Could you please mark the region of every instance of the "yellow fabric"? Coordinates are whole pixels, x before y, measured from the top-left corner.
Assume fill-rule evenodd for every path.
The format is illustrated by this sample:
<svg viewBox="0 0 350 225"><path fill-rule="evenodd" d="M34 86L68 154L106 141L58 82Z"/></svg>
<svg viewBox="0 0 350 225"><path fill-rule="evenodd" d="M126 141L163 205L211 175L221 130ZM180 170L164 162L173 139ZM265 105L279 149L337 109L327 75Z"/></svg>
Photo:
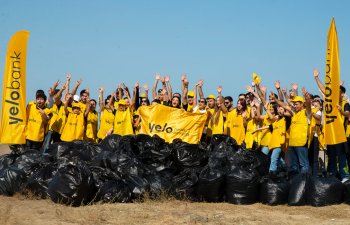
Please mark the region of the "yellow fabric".
<svg viewBox="0 0 350 225"><path fill-rule="evenodd" d="M114 119L114 127L113 134L116 134L124 136L125 135L131 135L135 132L133 132L132 121L132 114L129 109L124 110L126 111L118 111L117 109Z"/></svg>
<svg viewBox="0 0 350 225"><path fill-rule="evenodd" d="M105 108L102 113L100 119L100 127L97 134L98 138L103 139L105 138L108 131L113 127L114 121L114 113L109 111Z"/></svg>
<svg viewBox="0 0 350 225"><path fill-rule="evenodd" d="M246 133L245 138L246 147L247 149L251 149L253 147L253 143L256 142L257 144L258 140L258 136L260 133L261 132L257 132L253 134L252 133L255 129L256 131L257 125L254 119L250 119L247 123Z"/></svg>
<svg viewBox="0 0 350 225"><path fill-rule="evenodd" d="M139 112L141 119L141 133L150 135L152 136L156 134L167 142L171 142L175 139L180 138L182 141L193 144L198 144L200 140L207 116L207 114L197 113L193 113L187 112L183 110L165 106L158 104L151 106L142 106L139 108Z"/></svg>
<svg viewBox="0 0 350 225"><path fill-rule="evenodd" d="M242 115L238 114L236 108L229 113L227 115L227 124L226 122L227 128L227 134L236 140L238 145L241 145L245 138L245 129Z"/></svg>
<svg viewBox="0 0 350 225"><path fill-rule="evenodd" d="M5 69L4 74L2 93L1 117L0 130L0 143L5 144L25 144L26 140L25 128L27 119L26 108L26 66L27 44L29 33L28 31L20 31L13 35L9 43L6 55Z"/></svg>
<svg viewBox="0 0 350 225"><path fill-rule="evenodd" d="M72 112L69 112L68 117L63 129L61 136L61 140L67 142L75 140L83 140L84 137L85 123L84 113L80 112L79 114L76 114Z"/></svg>
<svg viewBox="0 0 350 225"><path fill-rule="evenodd" d="M210 129L212 135L219 134L223 134L224 132L224 120L222 111L220 109L220 111L213 114L211 119L210 120L208 125L208 129ZM215 122L215 118L218 112L219 114L219 115L217 123L213 123Z"/></svg>
<svg viewBox="0 0 350 225"><path fill-rule="evenodd" d="M66 103L62 103L63 105L60 109L58 113L59 118L58 120L58 124L56 124L60 127L59 132L61 134L62 134L65 124L67 120L67 116L65 112L64 105Z"/></svg>
<svg viewBox="0 0 350 225"><path fill-rule="evenodd" d="M60 133L63 129L62 125L63 126L66 119L64 107L64 106L63 102L62 104L59 108L55 103L53 106L50 110L52 114L49 125L49 130L56 131L54 132Z"/></svg>
<svg viewBox="0 0 350 225"><path fill-rule="evenodd" d="M273 130L271 135L270 142L268 146L269 150L283 146L284 142L285 144L286 127L286 123L285 118L280 118L282 119L277 120L272 124Z"/></svg>
<svg viewBox="0 0 350 225"><path fill-rule="evenodd" d="M40 142L44 140L45 130L46 127L43 122L39 109L37 109L35 104L28 106L28 112L29 110L28 116L28 120L25 133L26 135L26 139L33 141ZM50 114L50 109L46 108L45 107L44 111L47 115Z"/></svg>
<svg viewBox="0 0 350 225"><path fill-rule="evenodd" d="M263 130L260 132L261 138L261 145L264 146L268 146L270 142L271 134L271 132L267 129L268 130ZM267 113L266 112L263 122L263 126L269 126L272 122L272 121L269 117Z"/></svg>
<svg viewBox="0 0 350 225"><path fill-rule="evenodd" d="M326 57L325 91L324 114L324 125L325 129L324 133L325 145L331 145L346 142L345 130L344 130L342 121L341 114L337 108L338 103L339 105L340 87L340 72L338 40L334 18L333 17L331 25L328 32L327 50Z"/></svg>
<svg viewBox="0 0 350 225"><path fill-rule="evenodd" d="M188 104L187 109L188 112L192 112L193 108L193 103L192 105Z"/></svg>
<svg viewBox="0 0 350 225"><path fill-rule="evenodd" d="M91 142L96 142L97 136L98 117L98 116L97 112L89 112L87 116L86 123L86 127L85 136L86 140L90 141Z"/></svg>
<svg viewBox="0 0 350 225"><path fill-rule="evenodd" d="M298 147L303 146L307 143L308 137L308 120L306 114L306 110L304 109L302 110L293 114L291 121L290 131L289 142L289 146L294 147Z"/></svg>

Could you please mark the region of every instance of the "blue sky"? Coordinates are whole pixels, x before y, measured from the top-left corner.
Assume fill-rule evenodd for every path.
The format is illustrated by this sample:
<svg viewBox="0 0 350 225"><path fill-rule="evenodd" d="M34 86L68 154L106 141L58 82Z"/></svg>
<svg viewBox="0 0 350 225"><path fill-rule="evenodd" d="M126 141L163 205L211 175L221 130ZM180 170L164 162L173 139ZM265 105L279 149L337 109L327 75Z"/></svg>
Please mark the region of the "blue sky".
<svg viewBox="0 0 350 225"><path fill-rule="evenodd" d="M72 87L78 78L83 78L82 88L89 87L93 98L97 98L99 86L103 85L107 92L112 92L121 81L131 87L137 80L140 84L147 83L151 88L156 72L170 75L173 89L179 92L181 73L186 72L190 82L190 88L198 79L203 79L205 95L216 93L216 87L221 84L224 89L223 94L233 96L237 101L237 95L245 90L245 86L251 83L253 71L262 76L262 81L270 90L277 79L281 80L282 86L289 86L292 81L312 91L318 93L313 77L313 68L317 67L323 75L325 67L326 39L332 17L335 17L338 34L340 51L341 79L346 80L345 86L350 90L350 7L350 1L301 0L291 1L268 0L264 1L188 1L162 1L158 0L138 1L114 1L110 0L92 1L52 0L40 1L36 0L24 1L1 0L0 15L0 66L3 72L7 46L12 35L19 30L30 30L27 60L27 101L32 100L37 89L47 90L57 79L64 80L67 72L72 74Z"/></svg>

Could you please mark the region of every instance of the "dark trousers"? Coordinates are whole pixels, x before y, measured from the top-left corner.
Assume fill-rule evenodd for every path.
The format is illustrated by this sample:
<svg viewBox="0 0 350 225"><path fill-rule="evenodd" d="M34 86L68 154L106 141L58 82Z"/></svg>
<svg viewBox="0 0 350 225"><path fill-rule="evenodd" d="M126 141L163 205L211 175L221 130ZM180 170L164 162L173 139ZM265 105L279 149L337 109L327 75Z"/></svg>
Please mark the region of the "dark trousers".
<svg viewBox="0 0 350 225"><path fill-rule="evenodd" d="M348 168L346 157L345 146L346 148L346 143L344 142L345 143L341 143L333 145L327 145L328 164L327 171L332 174L336 176L340 175L341 179L349 177ZM338 170L339 167L339 172Z"/></svg>
<svg viewBox="0 0 350 225"><path fill-rule="evenodd" d="M319 158L318 160L319 152L319 144L318 137L316 137L314 136L311 141L308 153L308 157L310 165L311 172L313 175L317 175L319 172Z"/></svg>
<svg viewBox="0 0 350 225"><path fill-rule="evenodd" d="M27 139L26 142L26 147L29 149L41 150L41 148L43 144L43 142L39 142L33 141Z"/></svg>

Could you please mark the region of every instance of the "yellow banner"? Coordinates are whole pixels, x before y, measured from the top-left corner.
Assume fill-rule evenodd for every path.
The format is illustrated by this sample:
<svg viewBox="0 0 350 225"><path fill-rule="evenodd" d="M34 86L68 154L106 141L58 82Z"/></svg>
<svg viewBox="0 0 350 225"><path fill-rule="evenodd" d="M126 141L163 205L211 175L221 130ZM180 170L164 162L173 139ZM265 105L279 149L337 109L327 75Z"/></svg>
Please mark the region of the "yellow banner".
<svg viewBox="0 0 350 225"><path fill-rule="evenodd" d="M4 75L2 94L2 107L1 114L2 112L0 134L0 143L7 144L24 144L25 142L26 109L26 66L27 44L29 36L29 31L18 31L11 39L7 51Z"/></svg>
<svg viewBox="0 0 350 225"><path fill-rule="evenodd" d="M324 127L325 131L324 138L326 145L332 145L340 143L346 142L345 130L342 123L341 115L338 109L337 110L337 105L341 105L339 97L340 97L340 72L339 53L337 33L334 19L333 17L331 25L328 32L327 50L326 57L326 64L325 87L324 116Z"/></svg>
<svg viewBox="0 0 350 225"><path fill-rule="evenodd" d="M171 143L175 139L179 138L183 141L192 144L198 144L200 140L205 123L207 118L207 114L199 114L195 113L187 112L185 110L168 107L163 105L157 104L158 105L147 106L143 106L139 108L139 114L141 118L141 133L146 134L153 136L155 134L162 138L166 141Z"/></svg>

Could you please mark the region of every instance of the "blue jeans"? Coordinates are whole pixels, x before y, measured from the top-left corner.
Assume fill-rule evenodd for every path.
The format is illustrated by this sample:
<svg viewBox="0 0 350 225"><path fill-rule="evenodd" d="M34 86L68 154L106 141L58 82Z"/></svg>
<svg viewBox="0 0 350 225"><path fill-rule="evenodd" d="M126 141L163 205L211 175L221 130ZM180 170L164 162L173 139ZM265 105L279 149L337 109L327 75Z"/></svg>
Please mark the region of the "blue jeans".
<svg viewBox="0 0 350 225"><path fill-rule="evenodd" d="M309 173L309 167L310 169L308 158L308 151L307 147L302 146L300 147L293 147L289 146L288 149L287 156L288 160L288 169L290 172L294 172L299 173L299 172L304 173Z"/></svg>
<svg viewBox="0 0 350 225"><path fill-rule="evenodd" d="M261 150L265 155L268 155L269 154L269 150L267 146L263 146Z"/></svg>
<svg viewBox="0 0 350 225"><path fill-rule="evenodd" d="M275 148L272 150L271 161L269 171L272 172L278 171L277 170L277 168L283 165L284 163L284 161L281 156L281 150L282 152L281 148Z"/></svg>
<svg viewBox="0 0 350 225"><path fill-rule="evenodd" d="M347 143L338 143L340 144L331 145L327 145L328 162L327 171L332 174L336 176L338 173L338 169L339 167L339 172L341 179L349 177L348 169L347 165L345 149L345 144Z"/></svg>

